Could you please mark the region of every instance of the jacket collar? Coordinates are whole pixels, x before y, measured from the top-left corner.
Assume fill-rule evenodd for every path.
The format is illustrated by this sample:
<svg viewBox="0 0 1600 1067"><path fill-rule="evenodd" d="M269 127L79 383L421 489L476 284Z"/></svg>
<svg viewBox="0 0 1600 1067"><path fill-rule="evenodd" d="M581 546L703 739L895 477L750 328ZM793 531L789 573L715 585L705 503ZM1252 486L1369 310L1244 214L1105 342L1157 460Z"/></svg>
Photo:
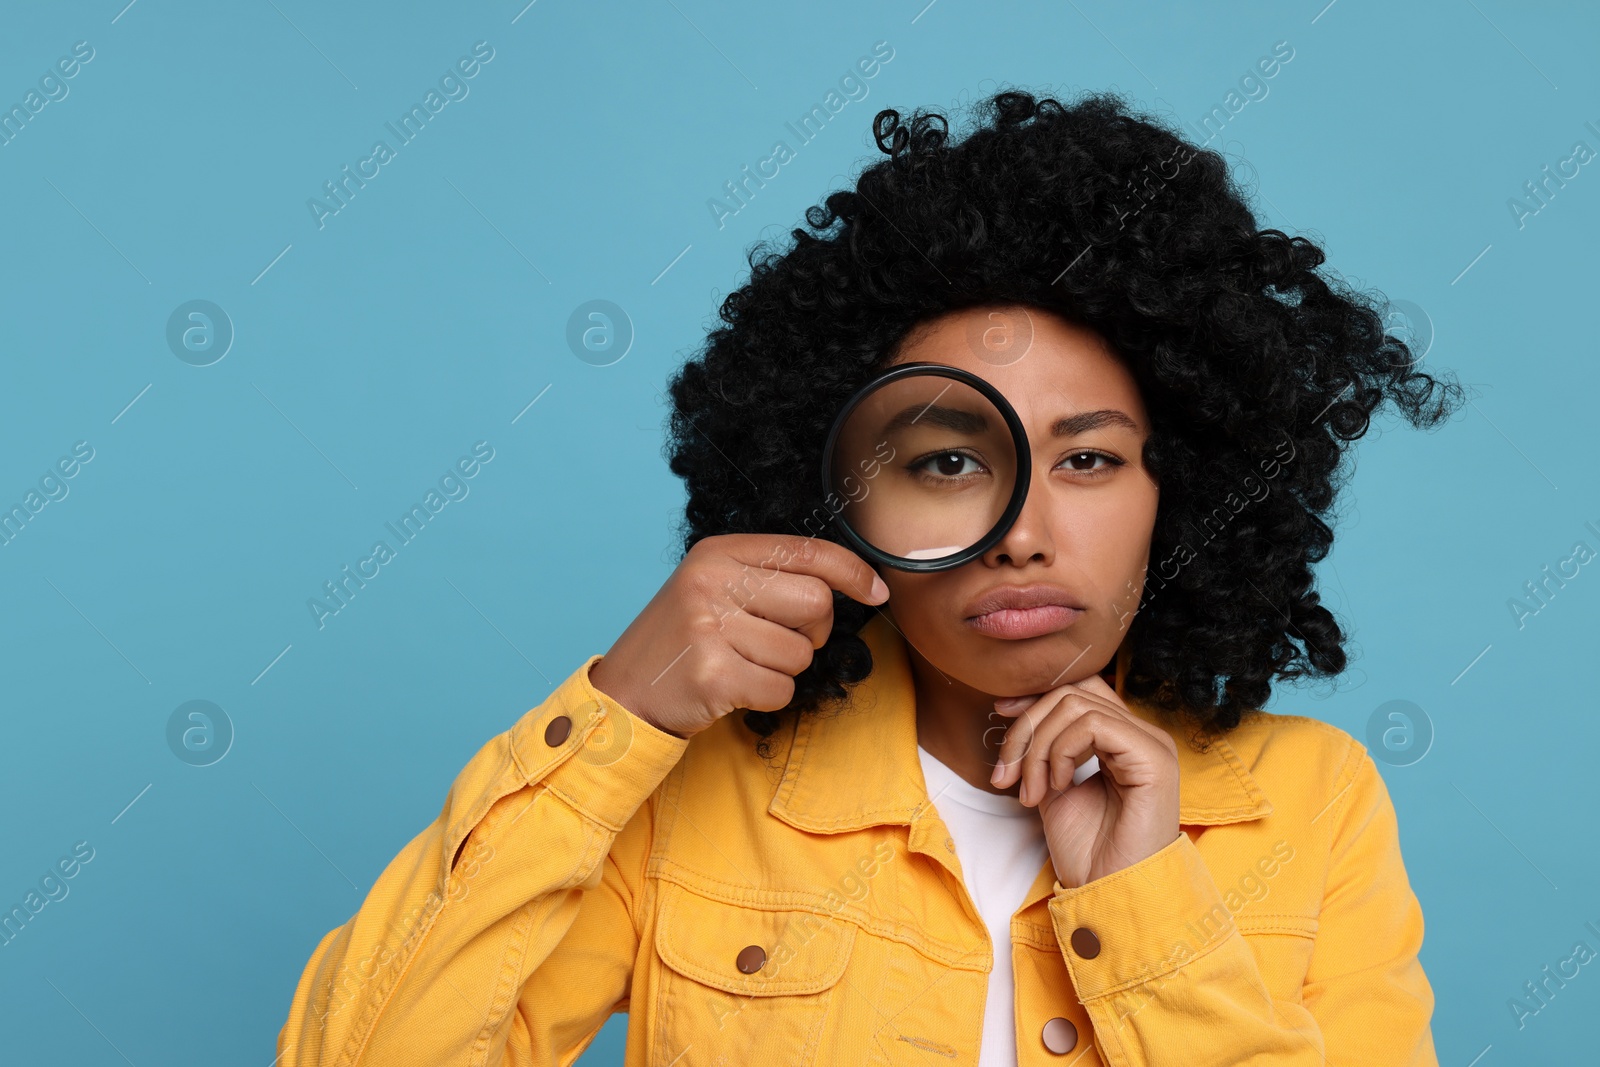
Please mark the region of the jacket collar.
<svg viewBox="0 0 1600 1067"><path fill-rule="evenodd" d="M785 771L767 810L796 829L833 834L885 823L914 823L930 805L917 748L914 684L905 640L881 612L860 631L872 653L873 671L838 708L798 716ZM1271 813L1272 805L1224 737L1214 737L1204 752L1189 742L1185 727L1166 720L1158 710L1139 700L1123 697L1131 712L1175 737L1180 765L1180 824L1206 826L1246 821Z"/></svg>

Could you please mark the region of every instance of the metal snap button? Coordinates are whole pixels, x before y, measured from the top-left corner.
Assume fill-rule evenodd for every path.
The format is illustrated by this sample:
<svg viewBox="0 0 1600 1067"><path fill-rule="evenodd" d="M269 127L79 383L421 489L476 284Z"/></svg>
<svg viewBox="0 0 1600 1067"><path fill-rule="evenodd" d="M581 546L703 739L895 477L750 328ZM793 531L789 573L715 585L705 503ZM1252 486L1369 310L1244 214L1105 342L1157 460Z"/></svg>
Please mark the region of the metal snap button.
<svg viewBox="0 0 1600 1067"><path fill-rule="evenodd" d="M1078 1038L1077 1029L1071 1021L1061 1016L1049 1020L1044 1026L1042 1032L1043 1043L1050 1052L1060 1055L1071 1051L1076 1045Z"/></svg>
<svg viewBox="0 0 1600 1067"><path fill-rule="evenodd" d="M1093 931L1085 927L1081 927L1073 931L1070 937L1070 942L1073 949L1080 957L1087 959L1095 958L1099 953L1101 948L1100 941Z"/></svg>
<svg viewBox="0 0 1600 1067"><path fill-rule="evenodd" d="M551 747L557 747L564 743L571 733L572 723L571 718L564 714L556 717L547 724L544 734L545 743Z"/></svg>
<svg viewBox="0 0 1600 1067"><path fill-rule="evenodd" d="M766 956L763 948L758 945L750 945L740 951L736 959L737 970L745 974L752 974L760 970L765 962Z"/></svg>

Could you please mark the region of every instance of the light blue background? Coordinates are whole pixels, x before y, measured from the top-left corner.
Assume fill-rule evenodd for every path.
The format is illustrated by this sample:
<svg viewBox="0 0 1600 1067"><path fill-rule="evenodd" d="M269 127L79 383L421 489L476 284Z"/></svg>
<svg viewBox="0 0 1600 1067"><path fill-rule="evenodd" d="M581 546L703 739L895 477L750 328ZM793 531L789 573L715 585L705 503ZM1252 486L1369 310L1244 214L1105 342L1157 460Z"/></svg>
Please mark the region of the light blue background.
<svg viewBox="0 0 1600 1067"><path fill-rule="evenodd" d="M95 456L0 554L6 680L0 904L9 909L80 839L95 857L0 955L0 1006L7 1059L86 1064L269 1064L296 980L319 937L352 915L386 862L437 814L458 768L590 654L604 650L671 572L683 492L661 457L664 380L700 342L757 238L783 239L804 211L875 155L868 128L879 107L956 104L1010 85L1062 92L1109 87L1195 126L1280 39L1295 56L1215 139L1257 190L1260 222L1317 238L1346 278L1422 308L1436 334L1426 363L1459 372L1475 402L1434 435L1388 426L1365 441L1321 589L1354 633L1355 664L1337 687L1281 691L1271 709L1321 717L1360 736L1385 701L1413 700L1434 724L1433 748L1416 764L1384 766L1427 925L1423 959L1438 998L1434 1033L1444 1065L1570 1062L1592 1056L1600 971L1589 965L1519 1030L1507 1002L1600 924L1600 862L1592 843L1598 723L1592 681L1600 568L1586 566L1520 630L1506 602L1600 527L1594 424L1598 166L1586 166L1520 229L1506 203L1581 140L1599 150L1598 16L1577 4L1419 3L981 5L965 0L760 6L695 0L465 4L103 1L8 8L0 23L0 103L15 103L80 39L96 55L0 154L5 223L0 421L0 504L14 504L80 439ZM321 630L306 604L481 439L496 451L469 487ZM480 39L493 61L320 230L305 206ZM757 160L880 39L895 57L721 230L706 202ZM164 337L173 310L195 298L221 305L237 332L226 358L203 368L178 360ZM564 339L569 314L592 298L617 302L637 333L628 355L608 367L579 360ZM197 698L223 707L237 733L225 758L206 768L180 762L165 738L174 708ZM619 1063L626 1017L613 1018L583 1062Z"/></svg>

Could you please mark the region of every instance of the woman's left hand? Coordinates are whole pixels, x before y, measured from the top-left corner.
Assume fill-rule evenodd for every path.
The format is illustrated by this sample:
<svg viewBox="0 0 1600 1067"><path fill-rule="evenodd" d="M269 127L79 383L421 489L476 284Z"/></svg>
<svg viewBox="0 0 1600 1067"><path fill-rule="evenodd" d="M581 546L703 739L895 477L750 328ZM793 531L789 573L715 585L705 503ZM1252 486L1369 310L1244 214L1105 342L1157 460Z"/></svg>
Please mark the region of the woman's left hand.
<svg viewBox="0 0 1600 1067"><path fill-rule="evenodd" d="M1016 717L1005 733L992 782L1001 788L1022 780L1020 801L1039 808L1056 877L1064 887L1075 888L1138 862L1174 842L1179 830L1179 768L1175 743L1168 733L1135 717L1100 675L1091 676L1032 697L1015 698L1015 707L995 706L998 714ZM1099 771L1074 786L1073 772L1092 757L1099 757Z"/></svg>

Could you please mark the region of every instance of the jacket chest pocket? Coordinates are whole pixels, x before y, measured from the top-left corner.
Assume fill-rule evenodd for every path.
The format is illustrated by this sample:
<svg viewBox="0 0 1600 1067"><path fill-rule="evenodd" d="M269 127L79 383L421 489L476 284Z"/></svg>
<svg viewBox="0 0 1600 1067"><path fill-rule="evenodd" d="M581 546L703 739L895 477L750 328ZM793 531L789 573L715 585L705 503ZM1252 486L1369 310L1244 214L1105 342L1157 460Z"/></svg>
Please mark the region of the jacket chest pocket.
<svg viewBox="0 0 1600 1067"><path fill-rule="evenodd" d="M856 933L854 924L803 909L777 910L754 904L735 904L701 895L674 883L663 883L653 946L662 965L654 1011L651 1062L662 1067L721 1067L725 1065L807 1065L815 1063L835 989L848 964Z"/></svg>
<svg viewBox="0 0 1600 1067"><path fill-rule="evenodd" d="M1236 925L1247 943L1251 946L1264 979L1274 999L1289 1002L1300 1002L1319 925L1317 917L1298 915L1275 915L1249 916L1242 914L1235 917Z"/></svg>

